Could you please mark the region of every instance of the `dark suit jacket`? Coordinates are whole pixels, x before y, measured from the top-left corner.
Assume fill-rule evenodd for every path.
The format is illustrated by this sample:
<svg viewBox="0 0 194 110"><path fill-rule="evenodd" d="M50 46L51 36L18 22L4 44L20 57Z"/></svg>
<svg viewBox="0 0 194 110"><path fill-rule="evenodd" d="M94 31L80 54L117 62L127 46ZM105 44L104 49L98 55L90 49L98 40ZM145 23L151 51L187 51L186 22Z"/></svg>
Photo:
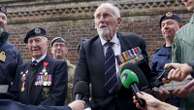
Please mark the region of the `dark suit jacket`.
<svg viewBox="0 0 194 110"><path fill-rule="evenodd" d="M52 58L48 56L46 56L46 58L37 65L36 72L32 74L32 66L31 62L21 65L17 70L17 74L16 79L13 86L11 88L11 93L15 94L17 100L25 104L40 105L38 104L44 105L48 105L52 106L59 105L64 105L65 98L67 89L67 65L65 61L61 61L55 60ZM46 68L48 72L48 74L51 74L52 76L52 82L51 86L47 86L39 85L40 86L35 85L35 83L37 79L37 74L41 72L43 69L43 64L44 62L48 62L48 67ZM24 91L21 91L22 85L22 71L24 74L27 70L25 83L25 87Z"/></svg>
<svg viewBox="0 0 194 110"><path fill-rule="evenodd" d="M101 110L136 110L134 104L132 104L132 91L128 90L123 87L116 93L114 94L108 94L104 88L105 79L104 74L105 70L104 69L104 64L105 58L103 50L103 47L100 40L99 36L97 36L82 44L80 52L80 57L76 70L76 77L75 83L78 81L85 81L91 83L92 87L92 95L91 93L92 101L92 105L94 109ZM135 34L130 33L129 35L125 36L121 35L123 34L118 33L117 35L121 45L121 51L123 52L132 48L139 47L141 48L143 56L144 56L144 60L139 63L138 65L145 74L145 75L148 79L152 77L148 63L148 59L145 47L145 43L144 40L139 37ZM147 81L143 81L146 82L141 84L148 85L148 81Z"/></svg>

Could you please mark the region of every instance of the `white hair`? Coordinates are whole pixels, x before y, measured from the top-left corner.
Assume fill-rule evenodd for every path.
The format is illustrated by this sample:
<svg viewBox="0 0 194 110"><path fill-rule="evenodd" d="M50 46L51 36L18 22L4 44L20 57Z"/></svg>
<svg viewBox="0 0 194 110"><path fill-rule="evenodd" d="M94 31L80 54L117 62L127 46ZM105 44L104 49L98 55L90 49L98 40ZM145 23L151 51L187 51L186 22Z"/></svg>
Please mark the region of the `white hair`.
<svg viewBox="0 0 194 110"><path fill-rule="evenodd" d="M105 8L110 8L113 12L113 13L116 17L120 17L120 12L119 8L114 5L115 4L109 3L103 3L101 4L100 4L96 10L98 10L100 8L107 7ZM96 12L97 11L95 11L94 16Z"/></svg>

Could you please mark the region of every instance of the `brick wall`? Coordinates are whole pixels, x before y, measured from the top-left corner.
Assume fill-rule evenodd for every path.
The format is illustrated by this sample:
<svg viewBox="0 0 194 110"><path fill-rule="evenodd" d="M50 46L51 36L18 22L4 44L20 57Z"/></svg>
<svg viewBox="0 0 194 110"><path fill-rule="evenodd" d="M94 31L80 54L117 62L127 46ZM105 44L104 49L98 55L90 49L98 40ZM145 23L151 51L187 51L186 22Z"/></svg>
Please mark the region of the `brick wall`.
<svg viewBox="0 0 194 110"><path fill-rule="evenodd" d="M80 0L80 2L75 3L68 0L56 0L56 3L49 3L49 1L43 2L44 0L37 2L33 2L29 0L29 2L14 2L10 3L11 0L7 0L10 2L5 1L1 4L8 5L8 15L9 23L8 30L13 34L10 38L10 41L18 47L22 54L24 59L30 59L30 56L24 43L23 44L23 39L27 31L34 27L39 26L47 29L49 38L50 39L57 36L61 36L69 42L69 53L68 58L74 63L76 63L78 58L77 47L81 38L89 38L97 34L94 28L93 17L93 13L98 4L103 1L93 0L89 2L86 0ZM147 49L150 57L154 50L163 44L163 40L160 31L159 24L159 20L162 14L168 11L174 11L182 17L186 23L191 15L191 13L188 13L178 1L170 0L167 2L163 0L157 0L153 1L139 0L138 2L132 1L121 0L114 3L121 9L121 13L123 17L123 21L120 28L120 32L134 32L141 35L146 41L147 45Z"/></svg>

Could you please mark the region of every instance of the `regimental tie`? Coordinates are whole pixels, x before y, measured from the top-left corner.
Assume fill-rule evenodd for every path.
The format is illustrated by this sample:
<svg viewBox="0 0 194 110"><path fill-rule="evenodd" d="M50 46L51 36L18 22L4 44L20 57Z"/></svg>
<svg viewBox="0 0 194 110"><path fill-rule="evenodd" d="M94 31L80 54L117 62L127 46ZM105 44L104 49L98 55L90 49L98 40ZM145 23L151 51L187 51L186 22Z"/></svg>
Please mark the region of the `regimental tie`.
<svg viewBox="0 0 194 110"><path fill-rule="evenodd" d="M105 57L105 62L104 66L105 70L105 84L104 86L106 90L110 93L113 93L116 89L118 84L117 83L118 81L116 73L115 58L114 52L112 48L112 47L114 43L110 42L108 42L104 45L107 46L107 49Z"/></svg>

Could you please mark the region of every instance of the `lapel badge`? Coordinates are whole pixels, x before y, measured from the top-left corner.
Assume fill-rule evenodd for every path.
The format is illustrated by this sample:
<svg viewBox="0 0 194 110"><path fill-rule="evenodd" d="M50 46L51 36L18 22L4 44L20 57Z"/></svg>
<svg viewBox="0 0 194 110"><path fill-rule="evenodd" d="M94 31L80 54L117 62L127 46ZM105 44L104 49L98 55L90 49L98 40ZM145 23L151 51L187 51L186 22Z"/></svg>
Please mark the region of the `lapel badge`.
<svg viewBox="0 0 194 110"><path fill-rule="evenodd" d="M0 61L5 62L6 58L6 55L4 51L1 51L0 54Z"/></svg>

